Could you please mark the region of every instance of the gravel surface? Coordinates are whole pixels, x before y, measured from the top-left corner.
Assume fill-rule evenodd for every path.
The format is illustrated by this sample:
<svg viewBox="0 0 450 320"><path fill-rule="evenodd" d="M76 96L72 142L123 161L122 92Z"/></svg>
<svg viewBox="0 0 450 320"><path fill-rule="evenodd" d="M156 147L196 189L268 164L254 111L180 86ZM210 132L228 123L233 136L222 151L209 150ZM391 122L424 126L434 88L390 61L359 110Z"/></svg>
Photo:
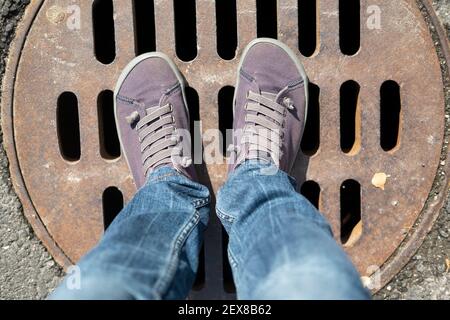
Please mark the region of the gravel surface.
<svg viewBox="0 0 450 320"><path fill-rule="evenodd" d="M448 34L450 38L450 1L446 0L437 0L432 2L435 8L437 14L441 19L448 33Z"/></svg>
<svg viewBox="0 0 450 320"><path fill-rule="evenodd" d="M43 299L57 285L63 274L37 238L23 215L20 203L12 188L9 176L8 163L3 147L1 128L0 131L0 299ZM399 275L388 285L376 295L375 299L450 299L450 274L447 269L446 259L450 259L450 205L447 203L433 229L418 252ZM25 6L31 0L0 0L0 84L4 71L6 52L14 33L14 29L23 12ZM450 2L446 0L435 0L434 5L438 14L442 19L450 36Z"/></svg>

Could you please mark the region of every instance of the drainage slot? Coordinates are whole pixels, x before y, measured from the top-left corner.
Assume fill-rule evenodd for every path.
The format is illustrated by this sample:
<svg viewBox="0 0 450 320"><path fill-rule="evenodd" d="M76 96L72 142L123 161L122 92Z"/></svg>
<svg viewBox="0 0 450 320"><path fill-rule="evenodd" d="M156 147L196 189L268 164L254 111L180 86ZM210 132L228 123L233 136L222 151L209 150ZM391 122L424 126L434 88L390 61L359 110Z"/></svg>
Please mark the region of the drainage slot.
<svg viewBox="0 0 450 320"><path fill-rule="evenodd" d="M195 141L201 141L201 129L199 125L196 126L195 123L200 121L199 102L199 96L196 90L190 87L185 88L186 99L188 106L190 118L190 123L191 143L192 149L191 151L196 160L198 155L200 160L202 156L201 151L200 145L196 147L200 150L196 150Z"/></svg>
<svg viewBox="0 0 450 320"><path fill-rule="evenodd" d="M60 153L65 160L73 162L80 160L81 155L80 136L80 131L78 107L78 100L75 94L71 92L64 92L59 96L57 103L57 132L59 143Z"/></svg>
<svg viewBox="0 0 450 320"><path fill-rule="evenodd" d="M135 23L134 22L135 32L135 51L137 55L143 54L144 53L156 51L155 24L154 0L133 0L133 8Z"/></svg>
<svg viewBox="0 0 450 320"><path fill-rule="evenodd" d="M124 204L123 196L121 191L116 187L109 187L103 192L102 201L103 207L103 211L104 229L106 230L123 208Z"/></svg>
<svg viewBox="0 0 450 320"><path fill-rule="evenodd" d="M257 18L257 37L265 37L277 39L277 0L256 0Z"/></svg>
<svg viewBox="0 0 450 320"><path fill-rule="evenodd" d="M199 263L197 272L193 287L194 292L195 291L199 291L204 288L206 279L205 276L205 250L203 245L202 247L199 254Z"/></svg>
<svg viewBox="0 0 450 320"><path fill-rule="evenodd" d="M202 138L201 126L200 123L199 96L196 90L190 87L185 88L186 99L188 106L190 117L191 148L191 154L194 160L194 164L201 164L203 159Z"/></svg>
<svg viewBox="0 0 450 320"><path fill-rule="evenodd" d="M174 0L175 25L175 29L176 51L178 58L184 61L192 61L197 55L197 46L196 23L196 0Z"/></svg>
<svg viewBox="0 0 450 320"><path fill-rule="evenodd" d="M316 0L298 0L298 12L299 38L299 49L303 56L309 57L313 55L316 50L317 46L317 11Z"/></svg>
<svg viewBox="0 0 450 320"><path fill-rule="evenodd" d="M113 5L112 0L95 0L93 4L93 21L94 43L94 49L96 58L103 64L109 64L113 62L116 56L115 35L113 12Z"/></svg>
<svg viewBox="0 0 450 320"><path fill-rule="evenodd" d="M340 196L341 214L341 240L342 244L349 246L353 244L358 240L362 233L361 208L361 188L359 183L354 180L346 180L341 186Z"/></svg>
<svg viewBox="0 0 450 320"><path fill-rule="evenodd" d="M401 102L400 87L397 82L390 80L383 83L380 92L381 103L380 104L380 144L384 151L390 151L397 147L399 143L399 137L401 125Z"/></svg>
<svg viewBox="0 0 450 320"><path fill-rule="evenodd" d="M100 155L105 159L111 160L120 157L121 153L117 130L115 121L114 108L113 95L113 91L107 90L100 93L98 97L97 104L99 127Z"/></svg>
<svg viewBox="0 0 450 320"><path fill-rule="evenodd" d="M233 136L232 130L233 126L233 100L234 96L235 88L231 86L227 86L222 88L219 92L218 96L219 114L219 129L221 133L222 139L222 151L224 156L227 156L227 150L229 146L226 142L232 142Z"/></svg>
<svg viewBox="0 0 450 320"><path fill-rule="evenodd" d="M340 41L340 47L343 54L348 55L353 55L357 53L360 48L360 0L339 0L339 19Z"/></svg>
<svg viewBox="0 0 450 320"><path fill-rule="evenodd" d="M342 151L350 155L355 155L359 150L361 141L361 116L359 98L360 87L359 84L352 80L346 82L341 86L340 95L340 129L341 139L340 139Z"/></svg>
<svg viewBox="0 0 450 320"><path fill-rule="evenodd" d="M225 229L222 227L222 244L223 276L223 283L225 292L228 293L232 294L236 293L236 289L233 278L231 265L230 265L227 252L229 241L229 237Z"/></svg>
<svg viewBox="0 0 450 320"><path fill-rule="evenodd" d="M307 119L303 136L301 144L302 152L306 155L311 156L317 153L320 145L320 88L316 85L312 83L309 83L309 99L307 115Z"/></svg>
<svg viewBox="0 0 450 320"><path fill-rule="evenodd" d="M194 128L194 125L195 121L200 121L199 104L199 96L197 92L194 88L190 87L185 87L185 90L186 98L190 115L190 117L191 133Z"/></svg>
<svg viewBox="0 0 450 320"><path fill-rule="evenodd" d="M307 181L302 185L301 190L301 194L317 209L319 209L320 202L320 198L321 190L319 184L314 181Z"/></svg>
<svg viewBox="0 0 450 320"><path fill-rule="evenodd" d="M217 30L217 47L218 53L221 58L226 60L230 60L234 58L236 53L237 45L237 19L236 0L216 0L216 8Z"/></svg>

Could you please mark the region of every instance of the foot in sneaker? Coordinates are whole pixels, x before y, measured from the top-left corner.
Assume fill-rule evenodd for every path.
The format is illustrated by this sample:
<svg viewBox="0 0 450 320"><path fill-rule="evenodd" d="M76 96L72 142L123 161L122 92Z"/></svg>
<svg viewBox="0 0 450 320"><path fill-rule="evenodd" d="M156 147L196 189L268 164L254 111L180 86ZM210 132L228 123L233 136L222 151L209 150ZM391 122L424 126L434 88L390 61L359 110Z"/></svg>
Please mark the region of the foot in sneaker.
<svg viewBox="0 0 450 320"><path fill-rule="evenodd" d="M308 79L301 63L289 47L274 39L256 39L249 44L245 50L239 66L234 102L234 142L231 149L232 153L232 161L229 167L229 172L233 171L241 164L247 160L260 160L269 161L285 172L290 173L299 150L306 120L308 93Z"/></svg>
<svg viewBox="0 0 450 320"><path fill-rule="evenodd" d="M174 64L168 57L161 53L149 53L140 56L131 61L120 76L114 93L116 125L122 150L138 189L142 187L151 173L156 169L163 166L169 166L192 179L196 179L195 171L190 156L190 137L186 136L190 129L189 116L185 95L183 78Z"/></svg>

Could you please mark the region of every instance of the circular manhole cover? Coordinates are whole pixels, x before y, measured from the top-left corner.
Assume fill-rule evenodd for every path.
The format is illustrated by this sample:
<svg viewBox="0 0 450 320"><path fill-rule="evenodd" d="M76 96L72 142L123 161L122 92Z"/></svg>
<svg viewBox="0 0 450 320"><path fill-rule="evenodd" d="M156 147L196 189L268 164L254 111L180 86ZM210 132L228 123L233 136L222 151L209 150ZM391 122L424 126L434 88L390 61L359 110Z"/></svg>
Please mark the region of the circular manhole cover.
<svg viewBox="0 0 450 320"><path fill-rule="evenodd" d="M123 67L138 53L158 49L173 57L190 84L189 99L194 118L201 119L204 142L223 141L209 129L219 129L224 133L232 124L231 98L238 60L245 45L256 36L274 36L296 48L312 80L310 113L302 149L298 170L308 161L306 181L299 190L321 209L331 222L337 239L342 243L363 276L378 277L383 285L403 266L421 242L442 204L443 192L427 203L440 162L445 130L445 106L440 63L429 29L415 0L329 1L307 1L288 0L268 1L243 0L233 1L120 1L114 0L78 1L38 0L29 6L12 50L5 82L2 113L4 133L15 188L24 206L25 213L40 238L61 265L67 266L75 262L98 241L105 227L136 191L118 145L112 114L112 90ZM226 269L221 267L223 242L217 220L213 221L207 233L205 246L202 287L228 291ZM214 191L227 177L224 163L207 165L203 176ZM441 31L431 11L436 30ZM448 43L441 38L446 53Z"/></svg>

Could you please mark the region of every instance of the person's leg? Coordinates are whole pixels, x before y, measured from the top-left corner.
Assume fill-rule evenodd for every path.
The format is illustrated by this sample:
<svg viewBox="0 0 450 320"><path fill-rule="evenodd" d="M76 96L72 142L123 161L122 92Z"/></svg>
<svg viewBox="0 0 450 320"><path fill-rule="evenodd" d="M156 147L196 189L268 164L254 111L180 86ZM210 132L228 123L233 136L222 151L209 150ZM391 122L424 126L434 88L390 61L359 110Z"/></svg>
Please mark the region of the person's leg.
<svg viewBox="0 0 450 320"><path fill-rule="evenodd" d="M362 299L369 298L368 292L362 286L359 275L344 252L335 241L329 226L321 214L303 197L296 192L295 183L287 173L291 172L298 154L307 113L308 97L308 79L302 65L293 51L278 41L271 39L257 39L249 44L245 50L239 66L234 103L234 136L228 181L218 194L217 213L229 234L230 239L228 251L239 298L250 299Z"/></svg>
<svg viewBox="0 0 450 320"><path fill-rule="evenodd" d="M302 196L296 192L295 181L280 169L275 175L268 175L261 170L269 165L254 161L250 161L239 166L230 176L228 181L218 194L216 211L230 236L228 252L239 299L367 299L371 297L362 286L359 275L346 255L334 239L328 224L322 215Z"/></svg>
<svg viewBox="0 0 450 320"><path fill-rule="evenodd" d="M192 286L197 268L199 252L209 212L209 190L197 182L197 176L190 157L189 115L185 97L183 77L170 59L162 53L148 53L135 58L127 66L119 78L114 95L116 124L123 154L139 192L119 215L106 232L100 244L79 262L81 290L74 290L73 279L76 275L69 275L50 298L55 299L184 299Z"/></svg>
<svg viewBox="0 0 450 320"><path fill-rule="evenodd" d="M73 282L74 275L69 275L49 298L53 299L184 299L192 287L198 266L198 255L203 239L203 232L207 224L209 213L209 192L207 188L189 179L170 168L165 167L153 172L147 183L111 224L100 243L79 262L79 288Z"/></svg>

